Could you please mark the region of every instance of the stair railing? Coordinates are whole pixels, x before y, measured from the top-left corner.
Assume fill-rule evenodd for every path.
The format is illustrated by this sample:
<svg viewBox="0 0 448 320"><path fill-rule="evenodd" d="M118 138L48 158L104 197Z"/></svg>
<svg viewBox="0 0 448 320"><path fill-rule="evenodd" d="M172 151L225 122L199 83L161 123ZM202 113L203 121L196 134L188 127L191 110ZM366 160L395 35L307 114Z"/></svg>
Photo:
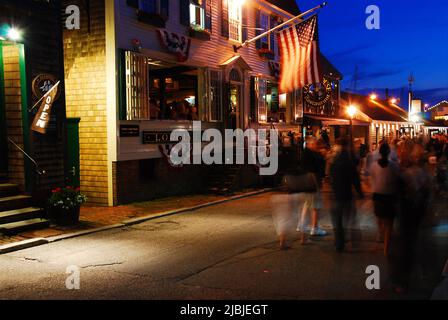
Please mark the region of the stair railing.
<svg viewBox="0 0 448 320"><path fill-rule="evenodd" d="M45 170L41 170L38 164L35 159L34 159L26 152L19 146L10 138L8 136L8 141L13 145L29 160L33 163L35 171L39 176L46 174L46 172Z"/></svg>

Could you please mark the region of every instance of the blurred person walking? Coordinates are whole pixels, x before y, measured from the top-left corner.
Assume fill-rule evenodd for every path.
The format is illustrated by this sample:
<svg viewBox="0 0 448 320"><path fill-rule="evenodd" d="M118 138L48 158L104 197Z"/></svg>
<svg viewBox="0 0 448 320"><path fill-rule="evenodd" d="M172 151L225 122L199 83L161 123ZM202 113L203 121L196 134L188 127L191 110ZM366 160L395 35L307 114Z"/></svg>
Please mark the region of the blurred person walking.
<svg viewBox="0 0 448 320"><path fill-rule="evenodd" d="M302 232L301 241L303 245L305 242L305 233L308 229L306 221L311 213L311 227L310 236L323 236L327 235L327 232L319 227L318 223L319 219L319 211L322 207L322 197L321 192L324 176L325 178L325 159L321 154L319 150L319 145L317 139L314 137L308 137L306 140L306 146L303 152L300 166L302 170L307 173L311 173L316 185L316 191L303 193L304 201L300 219L297 229L297 231Z"/></svg>
<svg viewBox="0 0 448 320"><path fill-rule="evenodd" d="M335 233L335 247L338 252L342 252L345 247L345 239L344 220L355 218L350 216L354 210L352 187L353 185L362 199L364 196L361 187L359 177L355 163L351 155L349 143L346 139L339 139L337 143L340 147L340 151L335 157L330 168L330 179L332 188L334 195L331 212L333 228Z"/></svg>
<svg viewBox="0 0 448 320"><path fill-rule="evenodd" d="M383 250L385 256L389 256L389 251L394 222L397 210L397 197L400 175L399 168L396 162L389 160L391 149L387 143L383 143L379 149L380 159L372 164L370 169L372 192L373 192L374 212L377 219L379 238L383 237L384 241Z"/></svg>
<svg viewBox="0 0 448 320"><path fill-rule="evenodd" d="M401 293L406 291L409 285L413 262L416 248L418 243L419 229L422 220L427 210L430 194L431 178L424 166L423 158L424 154L424 149L422 145L413 141L407 141L402 151L400 160L402 185L400 189L400 213L399 218L400 226L398 238L398 251L392 261L392 277L394 292Z"/></svg>

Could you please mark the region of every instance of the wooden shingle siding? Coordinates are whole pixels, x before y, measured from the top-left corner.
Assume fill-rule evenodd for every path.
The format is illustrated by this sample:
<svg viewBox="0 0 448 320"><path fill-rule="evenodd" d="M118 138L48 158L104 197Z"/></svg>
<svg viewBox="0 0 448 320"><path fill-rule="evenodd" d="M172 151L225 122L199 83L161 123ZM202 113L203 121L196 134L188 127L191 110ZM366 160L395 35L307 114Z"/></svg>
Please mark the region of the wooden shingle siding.
<svg viewBox="0 0 448 320"><path fill-rule="evenodd" d="M108 205L108 190L107 139L106 82L105 25L105 5L103 0L90 1L90 34L87 30L87 16L83 10L81 14L81 30L64 30L63 40L64 46L67 117L81 117L79 128L80 146L80 168L81 190L87 194L90 204L99 205ZM82 8L84 1L64 1L67 5L74 4ZM119 1L126 4L126 1Z"/></svg>
<svg viewBox="0 0 448 320"><path fill-rule="evenodd" d="M5 88L6 133L8 137L12 140L23 149L23 142L22 109L20 76L19 61L19 52L17 47L12 45L2 47L3 52ZM9 179L11 183L18 184L21 190L24 190L25 186L24 161L22 153L10 144L8 142L8 163Z"/></svg>

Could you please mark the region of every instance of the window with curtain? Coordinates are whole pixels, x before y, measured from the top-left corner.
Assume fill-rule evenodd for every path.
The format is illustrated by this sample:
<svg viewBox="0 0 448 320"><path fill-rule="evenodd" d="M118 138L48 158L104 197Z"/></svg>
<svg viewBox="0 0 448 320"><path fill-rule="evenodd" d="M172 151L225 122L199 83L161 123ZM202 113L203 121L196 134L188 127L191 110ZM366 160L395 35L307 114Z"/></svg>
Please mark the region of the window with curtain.
<svg viewBox="0 0 448 320"><path fill-rule="evenodd" d="M190 5L189 9L190 13L190 23L192 27L196 27L201 29L205 29L205 1L199 0L190 0Z"/></svg>

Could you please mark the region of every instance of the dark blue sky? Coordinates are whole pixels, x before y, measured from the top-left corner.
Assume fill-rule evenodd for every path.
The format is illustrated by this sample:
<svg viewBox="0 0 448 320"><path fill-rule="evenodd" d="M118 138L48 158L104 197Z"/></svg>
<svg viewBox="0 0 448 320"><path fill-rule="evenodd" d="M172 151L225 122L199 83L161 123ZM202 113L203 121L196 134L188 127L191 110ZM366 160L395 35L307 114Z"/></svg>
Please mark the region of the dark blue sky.
<svg viewBox="0 0 448 320"><path fill-rule="evenodd" d="M342 89L353 88L352 82L355 66L358 66L358 73L357 90L366 93L374 90L383 95L386 87L396 96L406 95L407 81L410 72L414 74L415 82L414 87L418 96L426 102L435 103L444 99L448 99L448 0L328 0L329 5L320 11L319 18L319 26L321 50L344 75ZM365 26L365 21L368 16L365 12L368 5L377 5L380 9L380 30L368 30ZM320 3L324 0L297 0L302 12Z"/></svg>

